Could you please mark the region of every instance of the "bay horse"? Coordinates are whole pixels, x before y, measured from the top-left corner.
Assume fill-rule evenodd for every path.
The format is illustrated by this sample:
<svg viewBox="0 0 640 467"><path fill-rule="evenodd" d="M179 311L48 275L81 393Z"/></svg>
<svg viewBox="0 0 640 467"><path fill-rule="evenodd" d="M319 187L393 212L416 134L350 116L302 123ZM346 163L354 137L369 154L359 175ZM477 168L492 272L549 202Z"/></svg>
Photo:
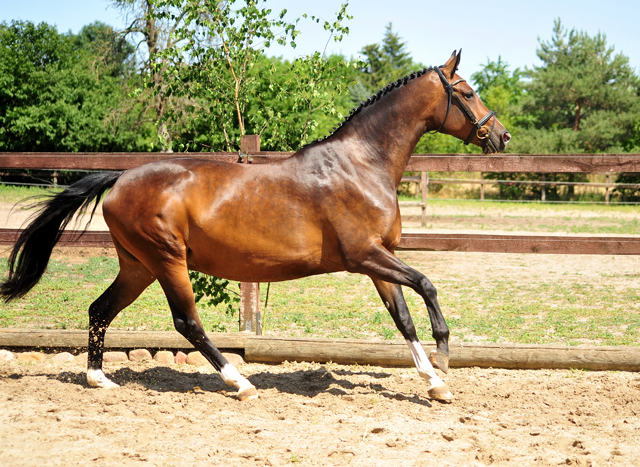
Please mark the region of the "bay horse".
<svg viewBox="0 0 640 467"><path fill-rule="evenodd" d="M403 263L393 254L401 236L401 219L396 192L406 166L421 136L427 131L438 131L482 147L485 154L502 152L511 135L465 81L456 74L461 54L454 52L445 65L418 71L385 87L359 106L327 137L307 145L285 160L265 165L234 164L199 160L196 155L157 162L122 172L105 172L88 176L41 203L39 212L19 237L9 257L9 275L0 285L0 295L6 302L23 296L38 282L45 271L53 248L75 213L85 211L94 203L92 215L104 193L103 213L117 252L120 270L113 283L90 305L87 384L100 388L118 387L102 371L105 331L120 311L133 302L153 281L158 280L168 301L175 327L215 368L226 384L235 386L240 401L258 397L257 389L230 364L207 337L196 310L189 269L241 282L277 282L344 270L369 276L409 347L419 373L428 383L428 397L445 402L452 401L451 391L434 370L433 364L446 373L449 360L448 329L438 303L435 287L424 275ZM429 313L436 348L428 358L419 341L400 286L410 287L423 298Z"/></svg>

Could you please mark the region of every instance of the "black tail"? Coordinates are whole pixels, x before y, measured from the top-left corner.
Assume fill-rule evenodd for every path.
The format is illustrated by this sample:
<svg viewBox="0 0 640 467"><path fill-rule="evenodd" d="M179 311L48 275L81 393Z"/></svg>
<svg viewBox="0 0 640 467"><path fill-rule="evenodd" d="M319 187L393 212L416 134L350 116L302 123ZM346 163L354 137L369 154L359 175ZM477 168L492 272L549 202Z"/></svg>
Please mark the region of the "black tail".
<svg viewBox="0 0 640 467"><path fill-rule="evenodd" d="M36 285L46 270L53 248L59 240L63 231L77 211L85 212L95 199L95 204L91 213L89 223L95 213L99 201L104 192L115 184L123 172L103 172L88 176L70 186L62 192L52 196L48 199L35 205L40 208L35 217L21 234L15 244L8 260L9 270L8 278L0 284L0 298L9 301L23 296Z"/></svg>

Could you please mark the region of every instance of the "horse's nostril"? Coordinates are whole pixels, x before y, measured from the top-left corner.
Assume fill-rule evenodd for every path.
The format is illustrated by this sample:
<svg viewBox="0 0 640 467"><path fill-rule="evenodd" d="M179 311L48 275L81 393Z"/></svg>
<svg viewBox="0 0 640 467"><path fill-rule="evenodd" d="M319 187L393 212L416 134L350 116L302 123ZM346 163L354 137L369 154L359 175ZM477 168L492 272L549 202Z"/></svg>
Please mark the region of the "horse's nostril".
<svg viewBox="0 0 640 467"><path fill-rule="evenodd" d="M511 138L511 136L509 132L505 132L502 137L504 143L506 144L510 142Z"/></svg>

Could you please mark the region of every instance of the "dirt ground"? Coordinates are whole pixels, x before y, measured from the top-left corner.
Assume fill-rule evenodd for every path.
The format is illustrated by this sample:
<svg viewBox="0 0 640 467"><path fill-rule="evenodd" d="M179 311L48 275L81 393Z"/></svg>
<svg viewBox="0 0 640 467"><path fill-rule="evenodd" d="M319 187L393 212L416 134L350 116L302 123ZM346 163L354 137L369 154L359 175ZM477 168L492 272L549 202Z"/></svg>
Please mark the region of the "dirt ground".
<svg viewBox="0 0 640 467"><path fill-rule="evenodd" d="M276 366L248 364L239 368L261 392L257 400L242 403L211 369L181 365L161 366L153 362L105 363L105 373L123 387L111 391L86 387L84 364L77 361L58 363L49 359L42 363L0 362L0 465L5 467L47 465L146 465L169 466L200 465L249 466L298 464L303 465L416 466L559 466L640 466L640 374L619 372L529 371L454 369L445 377L456 398L447 406L427 399L426 386L414 369L287 363Z"/></svg>

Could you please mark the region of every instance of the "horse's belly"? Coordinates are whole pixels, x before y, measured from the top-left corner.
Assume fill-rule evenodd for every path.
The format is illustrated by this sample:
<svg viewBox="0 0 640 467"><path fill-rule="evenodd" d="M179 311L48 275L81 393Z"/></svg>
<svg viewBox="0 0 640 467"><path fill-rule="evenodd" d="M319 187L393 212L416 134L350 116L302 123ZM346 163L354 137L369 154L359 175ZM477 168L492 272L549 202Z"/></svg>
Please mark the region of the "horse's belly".
<svg viewBox="0 0 640 467"><path fill-rule="evenodd" d="M312 275L343 270L344 266L333 245L329 245L320 238L311 237L304 239L285 235L281 237L250 236L227 238L209 238L203 245L190 243L188 261L190 268L218 277L247 282L272 282L296 279Z"/></svg>

